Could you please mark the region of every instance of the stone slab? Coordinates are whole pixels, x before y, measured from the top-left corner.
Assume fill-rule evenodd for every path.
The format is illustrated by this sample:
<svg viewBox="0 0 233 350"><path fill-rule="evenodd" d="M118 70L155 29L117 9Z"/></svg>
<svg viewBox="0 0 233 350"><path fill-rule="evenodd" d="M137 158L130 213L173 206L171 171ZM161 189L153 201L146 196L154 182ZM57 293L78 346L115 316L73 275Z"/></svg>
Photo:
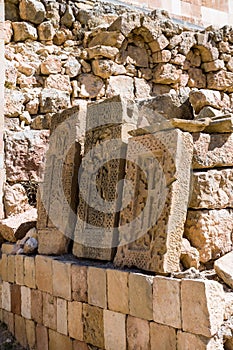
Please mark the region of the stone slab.
<svg viewBox="0 0 233 350"><path fill-rule="evenodd" d="M227 254L216 260L214 264L214 268L217 274L226 284L232 288L233 288L233 252L231 252Z"/></svg>
<svg viewBox="0 0 233 350"><path fill-rule="evenodd" d="M118 266L135 266L142 269L158 272L170 272L179 270L180 256L183 232L187 211L190 181L190 173L193 147L190 134L184 133L178 129L173 129L136 137L132 137L129 141L127 153L126 181L128 180L123 192L123 202L125 206L120 215L120 241L114 263ZM131 200L136 197L137 201Z"/></svg>

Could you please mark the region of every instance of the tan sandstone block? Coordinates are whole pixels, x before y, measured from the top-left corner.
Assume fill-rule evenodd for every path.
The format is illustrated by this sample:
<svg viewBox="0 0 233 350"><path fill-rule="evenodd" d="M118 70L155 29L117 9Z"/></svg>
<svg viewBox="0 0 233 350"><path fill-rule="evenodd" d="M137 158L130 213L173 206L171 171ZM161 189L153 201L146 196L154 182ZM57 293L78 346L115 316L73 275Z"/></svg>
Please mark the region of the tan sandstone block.
<svg viewBox="0 0 233 350"><path fill-rule="evenodd" d="M103 349L104 347L104 334L103 313L103 309L93 306L87 304L83 304L83 311L84 333L84 341L98 347Z"/></svg>
<svg viewBox="0 0 233 350"><path fill-rule="evenodd" d="M210 338L210 339L203 336L178 331L177 336L177 350L188 350L214 350L216 349L223 350L223 345L221 344L221 340L214 338Z"/></svg>
<svg viewBox="0 0 233 350"><path fill-rule="evenodd" d="M36 334L37 350L47 350L49 349L48 340L48 332L47 328L40 324L37 324L36 329Z"/></svg>
<svg viewBox="0 0 233 350"><path fill-rule="evenodd" d="M116 350L120 349L122 350L126 350L126 316L120 313L115 312L107 310L104 310L104 333L105 349L108 350Z"/></svg>
<svg viewBox="0 0 233 350"><path fill-rule="evenodd" d="M83 330L82 311L82 303L74 301L75 302L68 302L68 332L69 336L77 340L83 341Z"/></svg>
<svg viewBox="0 0 233 350"><path fill-rule="evenodd" d="M74 340L73 343L73 350L89 350L88 346L85 342L77 341L79 340Z"/></svg>
<svg viewBox="0 0 233 350"><path fill-rule="evenodd" d="M68 248L69 240L63 233L53 228L49 229L39 229L38 232L38 250L39 254L52 255L61 255L67 253Z"/></svg>
<svg viewBox="0 0 233 350"><path fill-rule="evenodd" d="M21 345L26 348L27 346L27 341L26 326L25 319L22 317L18 315L15 315L15 337L20 344Z"/></svg>
<svg viewBox="0 0 233 350"><path fill-rule="evenodd" d="M107 282L108 304L108 308L113 311L120 312L124 314L128 314L129 312L129 296L128 279L129 273L127 272L117 270L109 269L107 271Z"/></svg>
<svg viewBox="0 0 233 350"><path fill-rule="evenodd" d="M22 255L16 255L15 258L15 280L18 285L24 285L24 256Z"/></svg>
<svg viewBox="0 0 233 350"><path fill-rule="evenodd" d="M227 254L215 261L214 266L215 271L220 278L229 286L232 288L233 288L233 269L232 271L233 263L233 252L231 252Z"/></svg>
<svg viewBox="0 0 233 350"><path fill-rule="evenodd" d="M36 275L36 284L39 290L50 293L52 293L52 275L53 277L52 268L52 259L48 257L39 255L37 255L35 259Z"/></svg>
<svg viewBox="0 0 233 350"><path fill-rule="evenodd" d="M7 326L7 327L10 332L10 333L14 334L15 330L15 327L14 322L15 324L14 314L10 312L3 310L4 316L3 321Z"/></svg>
<svg viewBox="0 0 233 350"><path fill-rule="evenodd" d="M35 258L33 257L26 256L24 260L24 283L27 287L32 288L36 288L35 270Z"/></svg>
<svg viewBox="0 0 233 350"><path fill-rule="evenodd" d="M1 250L2 254L11 254L14 247L14 244L12 243L3 243L1 247Z"/></svg>
<svg viewBox="0 0 233 350"><path fill-rule="evenodd" d="M8 282L14 283L15 281L15 256L13 255L8 255L7 262L7 270L8 278Z"/></svg>
<svg viewBox="0 0 233 350"><path fill-rule="evenodd" d="M15 314L21 315L21 286L17 285L18 284L13 284L11 287L11 311Z"/></svg>
<svg viewBox="0 0 233 350"><path fill-rule="evenodd" d="M49 350L72 350L72 342L70 338L54 331L53 330L49 330Z"/></svg>
<svg viewBox="0 0 233 350"><path fill-rule="evenodd" d="M1 263L1 277L3 281L8 281L8 256L6 254L2 254Z"/></svg>
<svg viewBox="0 0 233 350"><path fill-rule="evenodd" d="M151 348L151 349L168 350L176 350L176 331L174 328L162 325L155 323L152 322L150 325Z"/></svg>
<svg viewBox="0 0 233 350"><path fill-rule="evenodd" d="M56 296L63 298L67 300L71 300L71 265L72 264L61 261L53 260L52 264L53 274L52 280L53 282L53 295Z"/></svg>
<svg viewBox="0 0 233 350"><path fill-rule="evenodd" d="M72 291L72 299L76 301L85 302L87 302L87 294L88 296L87 288L88 290L87 283L87 267L85 266L81 266L73 264L71 268Z"/></svg>
<svg viewBox="0 0 233 350"><path fill-rule="evenodd" d="M23 317L27 319L31 319L31 289L27 287L23 286L21 286L21 313Z"/></svg>
<svg viewBox="0 0 233 350"><path fill-rule="evenodd" d="M31 350L34 350L36 345L36 337L35 324L32 320L28 320L27 318L26 323L26 328L27 342Z"/></svg>
<svg viewBox="0 0 233 350"><path fill-rule="evenodd" d="M43 302L42 293L40 290L32 289L31 292L31 315L32 319L38 323L42 324L43 320L43 312L42 314L43 306Z"/></svg>
<svg viewBox="0 0 233 350"><path fill-rule="evenodd" d="M222 285L215 281L205 280L182 280L181 285L182 318L182 327L184 331L196 334L200 334L209 337L213 336L217 332L223 321L224 310L225 306L225 300Z"/></svg>
<svg viewBox="0 0 233 350"><path fill-rule="evenodd" d="M150 348L150 335L149 322L146 320L141 319L133 317L129 315L127 319L127 338L128 350L140 349L141 350L149 350Z"/></svg>
<svg viewBox="0 0 233 350"><path fill-rule="evenodd" d="M67 301L63 299L59 298L57 298L57 331L62 334L66 335L68 334L67 319Z"/></svg>
<svg viewBox="0 0 233 350"><path fill-rule="evenodd" d="M158 276L154 277L153 290L153 317L155 322L166 325L176 328L181 329L181 304L180 300L181 296L181 281L179 280Z"/></svg>
<svg viewBox="0 0 233 350"><path fill-rule="evenodd" d="M149 320L153 319L152 295L153 277L137 273L129 273L129 309L130 315L141 318Z"/></svg>
<svg viewBox="0 0 233 350"><path fill-rule="evenodd" d="M3 281L2 284L2 306L3 310L9 311L10 313L11 309L11 284L7 282Z"/></svg>
<svg viewBox="0 0 233 350"><path fill-rule="evenodd" d="M56 330L57 324L57 310L56 312L57 307L56 302L56 298L51 295L47 293L43 293L43 325L51 329Z"/></svg>
<svg viewBox="0 0 233 350"><path fill-rule="evenodd" d="M88 303L95 306L101 307L106 309L107 307L107 291L106 270L101 268L89 267L88 270Z"/></svg>

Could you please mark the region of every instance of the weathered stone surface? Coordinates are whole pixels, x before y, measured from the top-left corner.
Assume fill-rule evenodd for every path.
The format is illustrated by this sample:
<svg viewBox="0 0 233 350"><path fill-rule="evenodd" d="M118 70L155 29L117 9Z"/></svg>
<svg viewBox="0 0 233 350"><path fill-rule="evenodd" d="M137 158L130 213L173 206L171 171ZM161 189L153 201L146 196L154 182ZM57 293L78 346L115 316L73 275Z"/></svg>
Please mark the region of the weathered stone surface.
<svg viewBox="0 0 233 350"><path fill-rule="evenodd" d="M170 61L171 57L171 51L167 50L164 50L156 52L152 55L153 61L155 63L166 63Z"/></svg>
<svg viewBox="0 0 233 350"><path fill-rule="evenodd" d="M187 350L185 349L194 350L212 350L216 349L223 350L223 344L222 344L220 339L216 338L206 338L206 337L189 333L178 331L177 336L177 350Z"/></svg>
<svg viewBox="0 0 233 350"><path fill-rule="evenodd" d="M134 64L138 67L148 67L149 63L148 61L148 57L147 50L144 48L138 47L131 45L129 45L127 49L127 50L126 54L132 59Z"/></svg>
<svg viewBox="0 0 233 350"><path fill-rule="evenodd" d="M36 285L39 290L42 291L52 294L53 289L53 285L51 276L53 275L52 266L52 259L48 257L40 255L37 255L35 259L36 275Z"/></svg>
<svg viewBox="0 0 233 350"><path fill-rule="evenodd" d="M210 134L198 133L193 135L194 146L193 159L193 168L196 169L207 168L224 167L233 165L233 155L232 151L233 147L233 134ZM221 147L218 146L221 145Z"/></svg>
<svg viewBox="0 0 233 350"><path fill-rule="evenodd" d="M181 295L180 291L181 285L181 281L174 279L164 277L156 276L153 283L153 319L155 322L176 328L181 329L181 303L180 305Z"/></svg>
<svg viewBox="0 0 233 350"><path fill-rule="evenodd" d="M50 55L47 59L42 62L40 67L41 71L42 74L47 75L52 74L56 74L61 72L62 65L61 60L60 58L54 55Z"/></svg>
<svg viewBox="0 0 233 350"><path fill-rule="evenodd" d="M43 293L43 325L51 329L56 330L57 324L57 311L56 298L52 296L53 295L47 293Z"/></svg>
<svg viewBox="0 0 233 350"><path fill-rule="evenodd" d="M11 242L15 242L19 239L23 238L26 234L29 229L33 227L35 227L37 218L37 210L34 208L21 213L16 215L0 221L0 233L6 240Z"/></svg>
<svg viewBox="0 0 233 350"><path fill-rule="evenodd" d="M107 295L108 303L108 308L113 311L119 312L125 314L129 314L129 296L128 277L129 273L127 272L120 271L113 269L108 269L107 272L107 289L108 297Z"/></svg>
<svg viewBox="0 0 233 350"><path fill-rule="evenodd" d="M27 194L25 189L21 184L17 184L11 185L5 184L4 189L4 201L6 217L24 212L25 211L29 208L29 206Z"/></svg>
<svg viewBox="0 0 233 350"><path fill-rule="evenodd" d="M97 77L92 74L81 74L78 78L78 80L80 84L80 90L79 97L84 98L88 98L103 97L105 93L105 88L103 80L101 78Z"/></svg>
<svg viewBox="0 0 233 350"><path fill-rule="evenodd" d="M215 107L213 108L220 109L225 107L229 107L229 99L225 94L218 91L203 89L199 90L192 90L190 93L189 98L193 108L194 108L195 112L195 113L199 113L203 107L208 106Z"/></svg>
<svg viewBox="0 0 233 350"><path fill-rule="evenodd" d="M7 88L12 88L16 87L17 78L17 74L18 72L16 68L15 67L15 63L7 60L5 62L5 86L9 87ZM20 69L20 66L17 68Z"/></svg>
<svg viewBox="0 0 233 350"><path fill-rule="evenodd" d="M193 267L197 269L199 268L200 255L197 249L191 246L190 242L185 238L182 239L181 258L181 262L186 269Z"/></svg>
<svg viewBox="0 0 233 350"><path fill-rule="evenodd" d="M109 79L109 80L106 92L106 96L108 97L112 97L118 95L120 95L125 98L132 99L134 98L134 83L133 78L126 76L111 76Z"/></svg>
<svg viewBox="0 0 233 350"><path fill-rule="evenodd" d="M161 272L170 272L179 270L179 266L183 229L186 216L189 192L190 171L192 154L192 142L189 135L176 130L160 132L136 137L129 140L127 159L131 159L133 162L128 162L126 172L126 179L131 181L134 191L137 191L138 200L122 210L119 230L120 234L120 244L114 261L116 265L135 266L147 270ZM125 186L123 196L128 201L132 196L131 189ZM152 206L158 210L154 213L153 221L148 219L151 211ZM135 161L143 170L147 176L147 181L135 165ZM158 198L163 198L163 203L158 202ZM162 167L163 171L159 171L158 164ZM155 186L154 181L155 177L158 179ZM150 205L147 201L147 195L150 199ZM126 223L132 223L129 229ZM175 213L172 208L176 208Z"/></svg>
<svg viewBox="0 0 233 350"><path fill-rule="evenodd" d="M84 341L100 348L104 348L104 328L103 313L103 309L93 306L91 306L87 304L83 304L83 311L84 333Z"/></svg>
<svg viewBox="0 0 233 350"><path fill-rule="evenodd" d="M172 350L176 350L176 331L174 328L155 323L152 322L150 325L151 342L151 346L152 350L157 348L161 350L165 350L169 349Z"/></svg>
<svg viewBox="0 0 233 350"><path fill-rule="evenodd" d="M232 222L233 210L229 209L222 209L220 210L199 210L195 211L189 210L185 227L185 237L191 242L192 246L196 248L199 252L200 256L200 261L205 263L212 259L215 259L228 252L232 249L232 245L231 236L233 224Z"/></svg>
<svg viewBox="0 0 233 350"><path fill-rule="evenodd" d="M73 78L77 76L77 75L81 73L81 65L78 60L75 57L71 56L70 56L64 65L65 70L67 75L71 78Z"/></svg>
<svg viewBox="0 0 233 350"><path fill-rule="evenodd" d="M181 285L182 316L182 327L184 331L196 334L200 334L209 338L216 334L220 327L223 322L224 306L225 299L222 285L215 281L203 280L182 280ZM195 310L195 313L192 311Z"/></svg>
<svg viewBox="0 0 233 350"><path fill-rule="evenodd" d="M70 79L68 75L56 74L52 74L48 77L46 78L44 86L48 89L54 89L59 90L70 93L72 92L72 88L70 83Z"/></svg>
<svg viewBox="0 0 233 350"><path fill-rule="evenodd" d="M171 125L173 125L173 127L181 129L182 131L186 131L191 133L194 132L199 132L205 130L209 126L211 121L209 118L205 118L204 120L187 120L175 118L174 117L171 121Z"/></svg>
<svg viewBox="0 0 233 350"><path fill-rule="evenodd" d="M65 25L66 26L69 28L71 28L75 19L72 9L72 7L68 5L66 6L66 10L64 14L61 18L61 24Z"/></svg>
<svg viewBox="0 0 233 350"><path fill-rule="evenodd" d="M18 42L19 41L24 41L28 39L35 40L37 39L37 32L36 28L32 25L26 22L14 22L12 23L14 34L14 41Z"/></svg>
<svg viewBox="0 0 233 350"><path fill-rule="evenodd" d="M44 229L39 228L38 235L38 250L39 254L52 255L60 255L68 253L69 238L62 232L56 229L51 227L51 228ZM41 207L39 207L38 210L41 211ZM42 214L40 211L40 215Z"/></svg>
<svg viewBox="0 0 233 350"><path fill-rule="evenodd" d="M27 287L23 286L21 286L21 313L23 317L27 319L31 319L31 289Z"/></svg>
<svg viewBox="0 0 233 350"><path fill-rule="evenodd" d="M57 298L57 331L62 334L66 335L68 334L67 317L68 313L67 306L67 301L63 299L59 298Z"/></svg>
<svg viewBox="0 0 233 350"><path fill-rule="evenodd" d="M168 39L163 35L161 35L157 37L158 38L149 43L150 48L152 52L152 53L160 51L167 47L169 43Z"/></svg>
<svg viewBox="0 0 233 350"><path fill-rule="evenodd" d="M8 89L5 89L5 105L4 109L5 111L5 115L8 117L16 117L21 114L24 108L23 104L25 100L25 98L21 91Z"/></svg>
<svg viewBox="0 0 233 350"><path fill-rule="evenodd" d="M55 89L45 89L47 88L43 89L40 95L40 109L41 113L52 113L56 112L60 109L65 109L70 107L70 97L68 92L62 91Z"/></svg>
<svg viewBox="0 0 233 350"><path fill-rule="evenodd" d="M202 70L198 68L190 68L188 71L188 75L189 77L188 82L188 86L192 88L194 87L199 88L205 88L206 86L206 77Z"/></svg>
<svg viewBox="0 0 233 350"><path fill-rule="evenodd" d="M215 108L208 106L206 106L202 108L200 112L196 117L195 115L195 119L200 120L198 119L209 118L214 118L220 115L221 115L221 111Z"/></svg>
<svg viewBox="0 0 233 350"><path fill-rule="evenodd" d="M52 263L53 275L52 273L53 287L53 295L67 300L71 300L71 264L67 262L55 260L53 260Z"/></svg>
<svg viewBox="0 0 233 350"><path fill-rule="evenodd" d="M49 349L52 350L61 350L65 349L68 350L72 350L72 340L68 337L52 330L50 328L49 331Z"/></svg>
<svg viewBox="0 0 233 350"><path fill-rule="evenodd" d="M115 47L108 46L102 45L99 45L89 48L86 49L88 56L90 59L94 58L105 57L110 59L114 59L119 52L119 51L120 50Z"/></svg>
<svg viewBox="0 0 233 350"><path fill-rule="evenodd" d="M38 27L38 32L39 40L42 41L48 41L53 40L53 38L55 34L55 30L51 22L49 21L48 21L41 23Z"/></svg>
<svg viewBox="0 0 233 350"><path fill-rule="evenodd" d="M203 63L202 68L203 68L205 72L217 71L224 68L225 64L224 66L224 61L219 59L216 60L211 62Z"/></svg>
<svg viewBox="0 0 233 350"><path fill-rule="evenodd" d="M214 89L222 91L233 92L233 86L232 88L233 82L233 73L222 70L219 71L215 73L209 73L207 76L207 87L210 89Z"/></svg>
<svg viewBox="0 0 233 350"><path fill-rule="evenodd" d="M19 9L20 13L20 17L24 20L37 24L39 24L44 20L46 13L45 8L42 2L35 0L23 0L21 1L20 2Z"/></svg>
<svg viewBox="0 0 233 350"><path fill-rule="evenodd" d="M100 307L104 309L108 308L107 307L107 287L106 274L106 270L100 268L90 267L88 269L87 281L88 289L88 303L92 305Z"/></svg>
<svg viewBox="0 0 233 350"><path fill-rule="evenodd" d="M119 349L126 350L126 316L120 313L115 312L107 310L104 310L104 331L105 349L108 350L117 350Z"/></svg>
<svg viewBox="0 0 233 350"><path fill-rule="evenodd" d="M141 25L141 20L140 22L141 17L139 13L125 13L120 16L112 23L108 29L110 31L119 31L125 36L127 36L130 32L136 28L139 28Z"/></svg>
<svg viewBox="0 0 233 350"><path fill-rule="evenodd" d="M130 316L127 317L127 338L128 350L132 350L136 348L145 350L149 350L150 348L150 336L149 321L138 318Z"/></svg>
<svg viewBox="0 0 233 350"><path fill-rule="evenodd" d="M152 84L148 83L145 79L134 78L135 92L135 97L139 99L146 98L150 97L151 95L152 88Z"/></svg>
<svg viewBox="0 0 233 350"><path fill-rule="evenodd" d="M110 31L112 32L101 32L96 35L90 42L88 46L89 47L93 47L98 45L102 45L115 47L120 48L121 45L124 39L124 37L121 33L114 31Z"/></svg>
<svg viewBox="0 0 233 350"><path fill-rule="evenodd" d="M5 161L6 167L6 175L8 181L30 181L41 182L42 180L44 169L44 163L45 153L47 150L49 131L23 131L14 133L12 132L7 132L5 137L6 137L5 145L6 151L6 157Z"/></svg>
<svg viewBox="0 0 233 350"><path fill-rule="evenodd" d="M232 288L233 288L233 272L232 274L233 268L232 270L233 264L233 252L231 252L227 254L215 261L214 266L214 268L217 274L226 284Z"/></svg>
<svg viewBox="0 0 233 350"><path fill-rule="evenodd" d="M129 311L130 315L148 320L153 320L153 300L152 296L153 282L153 277L134 273L129 273Z"/></svg>
<svg viewBox="0 0 233 350"><path fill-rule="evenodd" d="M177 69L176 66L173 65L168 63L162 64L164 63L159 63L156 67L154 71L153 80L154 83L161 84L171 84L179 82L181 78L182 71L181 69Z"/></svg>
<svg viewBox="0 0 233 350"><path fill-rule="evenodd" d="M220 170L210 169L211 170L203 171L193 172L192 177L192 191L191 198L189 204L189 208L200 209L220 209L224 208L233 207L233 169L224 169Z"/></svg>
<svg viewBox="0 0 233 350"><path fill-rule="evenodd" d="M87 277L87 268L86 266L82 266L76 265L73 264L71 268L72 291L72 299L76 301L85 302L87 302L88 298L88 294Z"/></svg>

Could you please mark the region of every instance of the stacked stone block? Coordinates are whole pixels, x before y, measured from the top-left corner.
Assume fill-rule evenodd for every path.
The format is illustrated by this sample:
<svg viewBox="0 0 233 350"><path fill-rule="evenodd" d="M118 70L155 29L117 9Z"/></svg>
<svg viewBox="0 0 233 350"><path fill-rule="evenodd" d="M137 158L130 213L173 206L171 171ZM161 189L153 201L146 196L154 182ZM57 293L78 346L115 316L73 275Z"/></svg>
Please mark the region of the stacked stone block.
<svg viewBox="0 0 233 350"><path fill-rule="evenodd" d="M22 345L31 349L51 349L65 350L88 349L88 345L93 346L97 349L116 350L132 349L136 347L144 349L173 349L186 350L188 344L190 349L223 349L222 340L216 336L223 322L225 303L223 288L218 282L206 280L181 280L159 276L146 275L136 272L127 272L100 265L92 266L87 263L86 265L76 260L42 256L31 257L21 256L21 269L16 268L17 264L17 257L6 253L7 245L3 245L4 252L1 267L3 281L2 286L2 307L1 318ZM13 269L12 259L16 261Z"/></svg>

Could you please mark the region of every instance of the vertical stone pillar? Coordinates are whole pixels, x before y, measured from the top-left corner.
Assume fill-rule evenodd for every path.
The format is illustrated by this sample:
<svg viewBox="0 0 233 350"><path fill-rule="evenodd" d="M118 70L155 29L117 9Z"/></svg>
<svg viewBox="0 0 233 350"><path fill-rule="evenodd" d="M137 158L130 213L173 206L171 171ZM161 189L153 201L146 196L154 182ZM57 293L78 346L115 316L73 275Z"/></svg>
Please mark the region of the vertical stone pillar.
<svg viewBox="0 0 233 350"><path fill-rule="evenodd" d="M4 218L3 197L3 185L5 180L4 159L4 145L3 141L4 125L4 83L5 79L4 62L4 0L0 0L0 218Z"/></svg>

